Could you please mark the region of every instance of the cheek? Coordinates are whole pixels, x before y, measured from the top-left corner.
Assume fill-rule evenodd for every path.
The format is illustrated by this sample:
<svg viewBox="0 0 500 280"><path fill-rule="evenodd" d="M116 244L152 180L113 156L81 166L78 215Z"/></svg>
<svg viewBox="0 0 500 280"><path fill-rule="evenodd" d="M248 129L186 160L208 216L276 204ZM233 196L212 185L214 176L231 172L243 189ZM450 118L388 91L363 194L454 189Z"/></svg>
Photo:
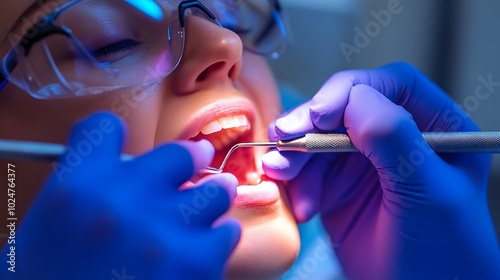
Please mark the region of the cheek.
<svg viewBox="0 0 500 280"><path fill-rule="evenodd" d="M66 143L71 129L76 122L92 112L92 108L76 101L75 99L43 100L34 99L25 92L10 84L0 93L0 137L4 138L19 139L34 141L61 143Z"/></svg>
<svg viewBox="0 0 500 280"><path fill-rule="evenodd" d="M246 89L249 95L256 105L260 116L265 126L266 126L280 115L282 111L281 101L277 85L270 69L265 60L261 57L251 54L245 53L243 57L243 66L241 74L241 83Z"/></svg>
<svg viewBox="0 0 500 280"><path fill-rule="evenodd" d="M142 154L150 150L154 147L155 136L157 132L159 116L161 109L161 95L153 88L148 90L132 91L122 93L106 101L110 110L120 116L127 123L127 137L124 151L129 154L135 155Z"/></svg>
<svg viewBox="0 0 500 280"><path fill-rule="evenodd" d="M9 83L0 94L0 138L14 139L58 143L66 143L73 126L81 120L99 111L113 112L124 120L127 125L127 137L124 152L134 154L142 153L152 148L156 128L159 109L157 105L158 94L152 90L143 92L126 91L120 92L112 92L100 95L84 97L50 100L36 100L23 91Z"/></svg>

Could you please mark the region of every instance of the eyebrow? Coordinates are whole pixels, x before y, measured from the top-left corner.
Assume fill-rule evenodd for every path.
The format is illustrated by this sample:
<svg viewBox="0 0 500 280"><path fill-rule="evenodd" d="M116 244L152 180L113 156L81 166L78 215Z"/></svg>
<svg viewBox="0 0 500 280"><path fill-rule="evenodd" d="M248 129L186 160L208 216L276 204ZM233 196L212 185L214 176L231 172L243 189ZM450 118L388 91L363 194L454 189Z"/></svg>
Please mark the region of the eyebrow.
<svg viewBox="0 0 500 280"><path fill-rule="evenodd" d="M27 7L22 14L16 21L12 27L9 32L12 32L18 28L21 24L27 15L28 15L35 12L38 8L40 5L55 1L58 2L55 0L38 0L34 2Z"/></svg>

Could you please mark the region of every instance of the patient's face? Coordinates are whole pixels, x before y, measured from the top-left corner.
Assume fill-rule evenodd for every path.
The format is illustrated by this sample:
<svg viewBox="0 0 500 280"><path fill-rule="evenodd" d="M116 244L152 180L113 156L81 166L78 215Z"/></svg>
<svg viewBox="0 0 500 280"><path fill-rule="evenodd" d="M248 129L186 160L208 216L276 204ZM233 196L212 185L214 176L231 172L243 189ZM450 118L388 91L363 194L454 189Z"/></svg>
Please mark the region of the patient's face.
<svg viewBox="0 0 500 280"><path fill-rule="evenodd" d="M124 153L139 155L163 143L174 140L209 139L217 150L213 166L218 167L229 147L238 142L267 141L267 126L281 111L279 96L273 76L263 58L243 50L241 41L235 33L197 17L188 17L186 25L186 46L180 65L165 79L159 83L137 90L118 91L99 95L57 100L36 100L23 91L9 83L0 94L0 138L16 139L64 143L74 122L96 111L103 110L113 111L127 122L128 136ZM243 228L242 238L229 263L230 278L241 279L274 279L288 269L298 253L299 241L296 225L286 206L286 198L280 195L281 184L266 178L260 168L260 156L266 151L262 149L239 149L231 156L225 171L232 173L239 179L238 196L228 215L238 218ZM31 188L27 193L24 211L50 170L50 163L17 162L19 172L29 172L30 176L19 176L20 183ZM1 29L2 39L27 5L31 4L34 0L17 0L19 1L0 4L4 19ZM7 39L1 49L2 58L12 45ZM32 22L36 16L36 10L25 18ZM22 23L14 32L19 34L23 27Z"/></svg>

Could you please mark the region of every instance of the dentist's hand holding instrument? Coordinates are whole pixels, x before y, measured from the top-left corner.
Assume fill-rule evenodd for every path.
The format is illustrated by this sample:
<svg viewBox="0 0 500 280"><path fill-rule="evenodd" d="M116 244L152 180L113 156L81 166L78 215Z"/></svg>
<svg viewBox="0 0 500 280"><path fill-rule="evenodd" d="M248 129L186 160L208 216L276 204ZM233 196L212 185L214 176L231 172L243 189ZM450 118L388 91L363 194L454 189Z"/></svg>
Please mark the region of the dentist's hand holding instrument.
<svg viewBox="0 0 500 280"><path fill-rule="evenodd" d="M421 131L445 132L478 131L478 127L439 87L410 65L399 63L372 70L357 70L341 72L333 76L311 100L284 115L271 125L269 130L271 141L291 139L310 133L346 132L354 145L362 153L323 153L319 154L271 151L263 157L265 174L276 179L289 181L286 189L296 218L300 222L305 222L317 213L321 213L323 224L329 234L345 273L349 279L498 279L500 275L500 252L487 204L487 179L492 155L473 153L435 153L424 140Z"/></svg>

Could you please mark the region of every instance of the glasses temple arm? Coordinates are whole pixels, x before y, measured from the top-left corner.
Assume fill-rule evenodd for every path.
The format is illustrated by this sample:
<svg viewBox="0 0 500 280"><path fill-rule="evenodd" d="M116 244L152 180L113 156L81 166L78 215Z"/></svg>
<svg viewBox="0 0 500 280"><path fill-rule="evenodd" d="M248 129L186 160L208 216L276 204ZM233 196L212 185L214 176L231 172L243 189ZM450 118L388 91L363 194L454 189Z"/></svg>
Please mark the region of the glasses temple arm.
<svg viewBox="0 0 500 280"><path fill-rule="evenodd" d="M182 1L178 6L178 11L180 24L183 29L185 26L185 10L189 9L190 8L197 8L207 15L210 19L215 20L216 20L216 18L209 9L204 6L200 1L195 0L192 0L188 1Z"/></svg>

